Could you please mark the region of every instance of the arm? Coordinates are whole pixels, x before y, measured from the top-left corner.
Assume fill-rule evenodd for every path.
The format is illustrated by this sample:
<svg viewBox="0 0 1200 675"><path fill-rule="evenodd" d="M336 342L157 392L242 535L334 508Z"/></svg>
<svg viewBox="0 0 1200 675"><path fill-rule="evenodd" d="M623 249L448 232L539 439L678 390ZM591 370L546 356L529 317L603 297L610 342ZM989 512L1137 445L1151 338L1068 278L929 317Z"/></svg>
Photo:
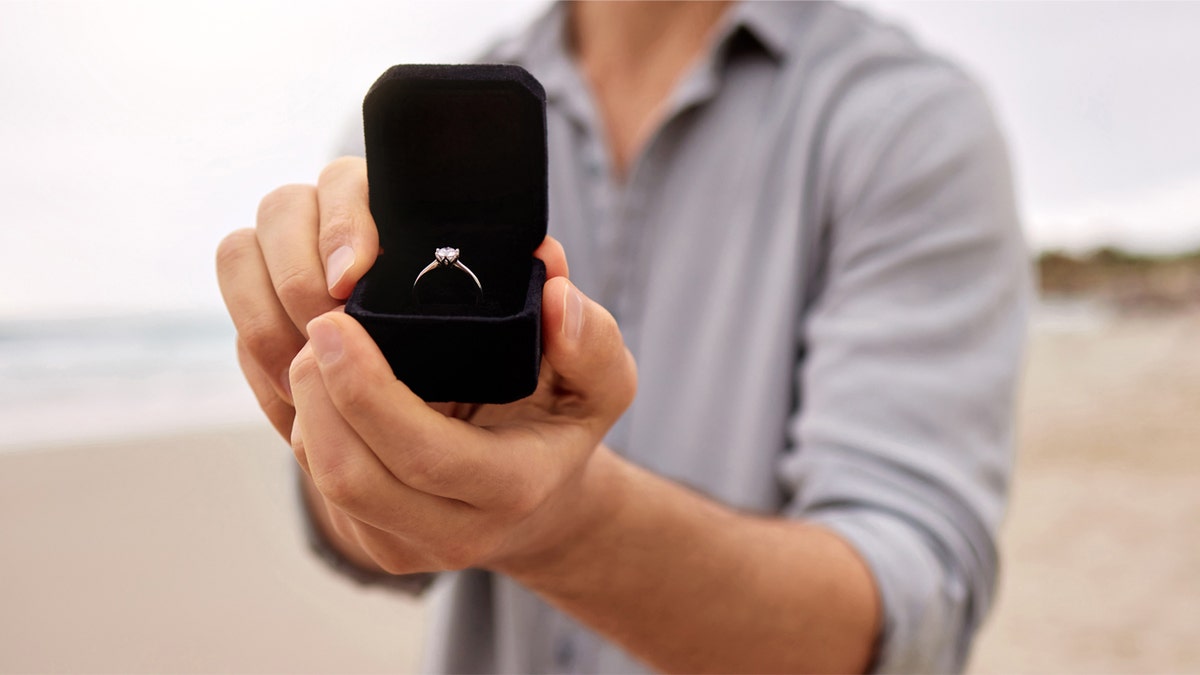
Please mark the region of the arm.
<svg viewBox="0 0 1200 675"><path fill-rule="evenodd" d="M307 509L319 535L345 559L364 571L402 574L482 564L508 569L500 562L513 552L512 573L547 595L577 597L582 604L567 606L598 626L626 627L616 639L643 637L644 643L626 646L668 668L743 669L794 664L778 658L801 655L810 670L860 669L869 657L877 611L869 574L849 549L823 530L740 515L622 462L596 444L631 396L632 367L611 317L588 300L580 307L587 320L565 319L569 295L560 284L547 289L546 321L565 329L548 331L548 374L557 366L557 384L543 388L551 423L537 438L556 436L577 449L574 470L558 472L562 486L526 489L548 504L532 505L500 499L499 526L490 526L482 513L480 529L492 534L490 546L463 551L462 540L487 541L488 536L447 539L440 519L433 524L438 533L420 532L420 524L393 523L393 531L374 526L389 521L374 514L379 507L406 502L403 494L386 497L369 487L344 482L345 453L359 437L330 405L336 399L358 401L343 408L362 408L363 391L390 392L401 400L379 406L415 418L433 411L404 393L356 324L336 312L316 323L343 329L341 339L376 362L365 366L372 376L354 377L354 365L315 367L312 346L302 351L294 334L310 337L310 328L284 319L289 305L299 318L311 311L296 307L292 294L278 291L264 260L297 254L278 243L317 238L279 236L275 230L323 228L319 218L296 216L293 201L311 201L313 193L292 187L265 200L257 232L242 231L226 240L220 254L223 289L239 332L239 352L244 372L269 419L291 440L304 473L302 483ZM390 465L411 451L376 443L372 451L385 458L392 475L424 487L429 471ZM836 620L817 622L813 616L762 612L763 602L806 607L837 606ZM808 582L782 595L770 580L809 561ZM646 538L636 546L638 558L614 561L592 552L618 550L619 542L637 533ZM553 277L567 274L561 250L551 239L540 253ZM298 353L289 384L267 377L295 348ZM485 410L472 421L484 427L512 418L513 410ZM660 630L660 620L673 614L703 622L683 622L671 633ZM644 572L683 566L675 584L663 585L660 576ZM561 337L580 323L592 330L574 345ZM702 551L711 564L689 571L690 551ZM420 547L399 541L391 533L426 535ZM460 494L488 508L498 500L467 491ZM536 565L536 560L573 560L566 569ZM648 582L663 593L647 612ZM325 292L319 268L311 284L318 299ZM522 416L517 427L545 421L540 414ZM343 433L341 441L314 440L328 435L327 426ZM571 589L616 590L587 597ZM495 532L515 531L509 542L495 541ZM385 426L400 429L412 421L392 418ZM376 470L380 464L363 452L357 458ZM695 646L724 645L717 656ZM559 545L570 541L587 545L559 552ZM527 448L517 448L512 459L529 459ZM478 482L481 472L465 472L469 482ZM739 627L734 640L728 640L730 622ZM545 463L525 468L545 475ZM339 171L331 167L321 179L327 181ZM742 661L749 652L759 655L756 662ZM443 479L425 487L439 492ZM292 405L292 383L301 416ZM514 505L521 527L512 527ZM363 426L376 427L374 420L358 420ZM646 501L626 502L635 493ZM424 420L443 425L449 418ZM748 572L746 560L759 560Z"/></svg>
<svg viewBox="0 0 1200 675"><path fill-rule="evenodd" d="M498 568L663 672L862 672L870 664L880 620L880 607L870 572L854 550L827 529L805 523L739 513L622 460L603 448L593 459L580 501L594 504L605 513L594 529L570 538L551 555L509 561Z"/></svg>
<svg viewBox="0 0 1200 675"><path fill-rule="evenodd" d="M632 397L632 364L614 322L603 309L576 293L565 279L554 279L546 286L546 379L530 400L482 409L468 424L433 412L391 376L377 348L354 319L335 312L316 318L308 327L311 340L292 365L299 434L293 445L323 498L333 503L372 560L391 573L483 567L511 575L658 667L672 670L759 671L861 670L868 664L877 631L878 607L871 577L854 552L831 533L805 524L738 514L620 460L598 441Z"/></svg>
<svg viewBox="0 0 1200 675"><path fill-rule="evenodd" d="M804 402L790 429L796 448L781 462L781 479L795 491L785 514L825 525L851 543L870 566L882 599L884 618L875 668L884 672L950 672L964 669L974 635L990 609L998 570L997 533L1004 511L1012 462L1014 400L1032 291L1030 262L1020 231L1005 145L982 92L957 72L942 67L914 74L900 91L872 98L879 113L832 132L838 161L828 210L832 225L824 287L803 327L807 356L798 383Z"/></svg>
<svg viewBox="0 0 1200 675"><path fill-rule="evenodd" d="M558 558L500 568L657 668L680 671L863 670L941 673L963 669L971 640L991 603L996 567L995 541L1010 467L1012 400L1030 291L1028 261L1021 241L1003 143L981 96L965 82L939 79L936 87L920 87L878 116L843 132L837 185L829 205L831 229L824 286L802 329L806 358L797 376L803 402L791 428L794 450L781 463L781 478L794 494L780 520L742 515L615 459L597 491L616 504L597 534L574 539Z"/></svg>

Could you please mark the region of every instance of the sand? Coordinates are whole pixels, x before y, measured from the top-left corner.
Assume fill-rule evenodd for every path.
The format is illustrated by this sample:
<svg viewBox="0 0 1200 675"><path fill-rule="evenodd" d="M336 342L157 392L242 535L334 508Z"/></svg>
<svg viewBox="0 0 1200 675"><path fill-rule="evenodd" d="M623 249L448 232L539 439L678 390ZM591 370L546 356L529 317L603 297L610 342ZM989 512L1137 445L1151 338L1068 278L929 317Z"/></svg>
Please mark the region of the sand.
<svg viewBox="0 0 1200 675"><path fill-rule="evenodd" d="M1200 672L1200 313L1125 318L1085 331L1037 334L1032 342L1021 400L1018 463L1011 510L1002 536L1004 574L998 604L977 645L971 670L980 673L1097 673Z"/></svg>
<svg viewBox="0 0 1200 675"><path fill-rule="evenodd" d="M422 604L378 589L363 589L331 573L304 548L290 480L290 449L268 428L251 428L0 456L0 672L271 672L290 673L411 672L415 667L424 624Z"/></svg>
<svg viewBox="0 0 1200 675"><path fill-rule="evenodd" d="M423 603L377 589L364 589L331 574L303 549L290 483L290 451L264 424L259 426L0 454L0 672L410 672L416 668L426 613ZM1020 451L1012 509L1003 534L1004 574L998 605L981 636L970 669L977 673L1200 672L1200 348L1200 314L1130 318L1067 330L1039 330L1033 341L1021 396Z"/></svg>

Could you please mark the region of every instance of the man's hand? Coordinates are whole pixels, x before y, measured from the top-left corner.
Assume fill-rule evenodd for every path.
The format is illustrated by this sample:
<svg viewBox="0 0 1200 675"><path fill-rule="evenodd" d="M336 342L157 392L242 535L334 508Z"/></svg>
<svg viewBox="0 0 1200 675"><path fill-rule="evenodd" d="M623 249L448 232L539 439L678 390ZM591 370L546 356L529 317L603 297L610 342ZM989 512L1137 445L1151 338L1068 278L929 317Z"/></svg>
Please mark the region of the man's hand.
<svg viewBox="0 0 1200 675"><path fill-rule="evenodd" d="M291 185L282 187L265 196L258 209L256 228L234 231L221 242L216 256L219 286L238 335L238 357L244 373L269 420L285 439L289 438L294 414L289 377L290 364L307 340L306 324L315 317L339 306L378 255L378 235L366 205L365 163L359 158L342 158L330 164L321 174L317 185Z"/></svg>
<svg viewBox="0 0 1200 675"><path fill-rule="evenodd" d="M354 318L332 311L308 323L309 343L295 359L291 371L298 418L291 438L296 454L325 498L338 508L332 522L342 537L353 537L380 567L394 574L493 565L513 556L523 557L549 550L587 522L579 498L590 458L610 426L631 402L635 386L633 362L610 315L559 276L546 284L543 309L545 361L539 387L532 397L509 405L480 407L467 421L445 415L425 404L394 376L375 344Z"/></svg>
<svg viewBox="0 0 1200 675"><path fill-rule="evenodd" d="M398 573L479 565L550 545L557 529L582 517L570 496L579 488L587 465L603 435L632 399L636 379L633 362L610 315L571 286L561 245L549 237L535 254L546 262L549 279L543 295L544 362L538 390L528 399L504 406L427 405L396 380L372 341L355 321L337 310L378 254L378 237L367 204L365 163L345 157L324 169L317 186L289 186L270 193L260 205L257 229L233 232L218 248L218 273L222 291L238 332L238 356L245 375L273 426L292 443L298 460L312 478L308 491L315 518L341 542L339 548L356 562Z"/></svg>

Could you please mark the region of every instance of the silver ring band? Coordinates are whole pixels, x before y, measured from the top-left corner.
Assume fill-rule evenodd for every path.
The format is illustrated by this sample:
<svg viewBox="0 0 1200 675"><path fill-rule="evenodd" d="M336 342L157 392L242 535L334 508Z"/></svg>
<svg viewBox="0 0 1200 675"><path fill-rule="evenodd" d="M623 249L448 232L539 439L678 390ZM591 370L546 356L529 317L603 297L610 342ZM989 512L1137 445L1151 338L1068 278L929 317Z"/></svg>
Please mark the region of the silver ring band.
<svg viewBox="0 0 1200 675"><path fill-rule="evenodd" d="M477 276L465 265L459 259L460 252L458 248L449 247L442 247L435 250L435 260L427 265L417 276L413 283L414 290L421 278L429 272L442 267L454 267L466 273L472 280L482 295L482 286Z"/></svg>

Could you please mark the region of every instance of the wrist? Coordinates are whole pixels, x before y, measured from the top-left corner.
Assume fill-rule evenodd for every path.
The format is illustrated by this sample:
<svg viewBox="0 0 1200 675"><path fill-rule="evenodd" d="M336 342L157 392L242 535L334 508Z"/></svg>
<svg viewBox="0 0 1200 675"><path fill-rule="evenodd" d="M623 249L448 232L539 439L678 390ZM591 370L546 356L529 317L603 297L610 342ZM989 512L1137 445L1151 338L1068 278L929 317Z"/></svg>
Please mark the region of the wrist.
<svg viewBox="0 0 1200 675"><path fill-rule="evenodd" d="M579 479L563 490L557 499L546 505L536 517L546 520L533 526L544 531L534 544L497 560L490 568L515 580L530 589L558 587L566 580L577 578L581 565L595 558L595 553L612 545L617 541L623 514L633 493L634 467L605 446L600 444L580 473Z"/></svg>

